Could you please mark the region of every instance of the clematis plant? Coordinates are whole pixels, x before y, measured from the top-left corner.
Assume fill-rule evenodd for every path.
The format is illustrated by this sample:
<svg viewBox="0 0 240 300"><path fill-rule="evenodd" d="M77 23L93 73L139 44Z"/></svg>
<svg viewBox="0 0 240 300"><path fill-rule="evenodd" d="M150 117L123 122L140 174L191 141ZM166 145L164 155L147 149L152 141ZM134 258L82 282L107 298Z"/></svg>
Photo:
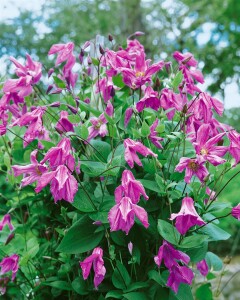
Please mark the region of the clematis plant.
<svg viewBox="0 0 240 300"><path fill-rule="evenodd" d="M192 300L208 288L207 297L212 299L210 287L216 272L221 269L221 261L215 254L208 251L209 244L227 239L231 236L220 228L222 218L228 217L240 220L240 204L232 207L230 201L219 205L218 196L237 173L223 186L222 179L229 170L234 169L240 160L240 133L215 118L215 114L222 115L224 105L201 88L204 79L196 58L189 52L182 53L177 51L165 61L151 62L147 57L144 47L134 36L141 38L142 32L137 32L129 37L125 47L118 47L112 36L102 44L93 40L76 47L73 42L52 45L49 54L53 60L51 69L42 71L42 64L36 61L27 53L24 66L17 58L9 58L16 67L16 79L7 79L2 88L0 101L1 169L6 177L4 190L0 194L1 205L0 228L0 292L10 299L19 297L37 299L147 299ZM195 276L200 274L206 278L204 283L194 281Z"/></svg>

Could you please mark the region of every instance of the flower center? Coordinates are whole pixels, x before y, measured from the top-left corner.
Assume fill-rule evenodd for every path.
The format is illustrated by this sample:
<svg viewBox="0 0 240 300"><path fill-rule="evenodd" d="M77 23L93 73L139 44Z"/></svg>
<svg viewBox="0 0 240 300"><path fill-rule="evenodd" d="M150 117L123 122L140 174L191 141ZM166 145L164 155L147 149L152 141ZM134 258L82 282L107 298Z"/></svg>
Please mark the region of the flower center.
<svg viewBox="0 0 240 300"><path fill-rule="evenodd" d="M207 155L208 154L208 150L206 148L202 148L200 152L202 155Z"/></svg>
<svg viewBox="0 0 240 300"><path fill-rule="evenodd" d="M40 175L38 176L42 175L42 174L38 167L35 167L35 172L36 170L37 175Z"/></svg>
<svg viewBox="0 0 240 300"><path fill-rule="evenodd" d="M198 164L193 161L190 161L188 164L188 168L195 172L198 170L199 166Z"/></svg>
<svg viewBox="0 0 240 300"><path fill-rule="evenodd" d="M138 71L140 72L136 72L135 76L136 74L136 77L142 77L146 74L144 72Z"/></svg>
<svg viewBox="0 0 240 300"><path fill-rule="evenodd" d="M102 123L100 120L97 125L93 126L95 127L93 128L97 130L101 127Z"/></svg>

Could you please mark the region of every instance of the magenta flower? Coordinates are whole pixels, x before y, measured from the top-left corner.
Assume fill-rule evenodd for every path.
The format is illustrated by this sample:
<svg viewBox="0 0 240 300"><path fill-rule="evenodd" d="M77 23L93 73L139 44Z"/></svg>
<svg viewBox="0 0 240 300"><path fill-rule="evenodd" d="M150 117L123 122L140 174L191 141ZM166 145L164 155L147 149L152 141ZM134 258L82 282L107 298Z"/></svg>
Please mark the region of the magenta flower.
<svg viewBox="0 0 240 300"><path fill-rule="evenodd" d="M74 128L72 123L68 120L68 112L66 111L61 111L60 116L60 118L55 127L59 133L68 132L74 132Z"/></svg>
<svg viewBox="0 0 240 300"><path fill-rule="evenodd" d="M133 109L130 107L126 109L124 121L124 127L128 127L127 126L131 119L133 114Z"/></svg>
<svg viewBox="0 0 240 300"><path fill-rule="evenodd" d="M51 172L45 173L42 175L38 181L37 186L35 189L36 193L39 193L46 185L50 183L50 190L53 196L55 204L58 200L64 200L68 202L72 202L74 201L74 197L78 189L78 184L76 180L71 174L68 168L64 165L59 165L56 170Z"/></svg>
<svg viewBox="0 0 240 300"><path fill-rule="evenodd" d="M81 267L84 280L86 280L88 277L90 273L90 271L93 265L94 275L94 285L96 289L97 289L100 284L103 280L106 273L106 269L104 266L103 255L103 251L100 247L96 247L98 248L95 248L90 256L86 258L83 262L80 262L80 267Z"/></svg>
<svg viewBox="0 0 240 300"><path fill-rule="evenodd" d="M181 158L179 164L176 166L175 171L179 172L183 172L183 170L187 170L185 172L185 179L184 177L185 182L189 184L193 175L197 176L201 182L203 182L205 178L210 174L204 164L205 162L204 158L203 158L199 156L198 155L196 159L194 159L183 157Z"/></svg>
<svg viewBox="0 0 240 300"><path fill-rule="evenodd" d="M140 142L136 142L128 138L124 140L125 153L124 158L125 156L125 160L132 169L134 166L134 162L140 166L142 166L142 164L138 156L137 157L137 152L144 156L145 157L149 155L150 155L156 158L157 156L157 154L153 153L150 149L145 146Z"/></svg>
<svg viewBox="0 0 240 300"><path fill-rule="evenodd" d="M149 64L150 62L149 60L145 61L145 54L143 50L140 54L136 55L136 59L135 64L133 69L131 68L121 68L122 76L123 74L123 79L124 83L134 89L136 89L142 86L146 83L151 81L151 79L152 75L156 73L163 68L164 64L163 60L159 62L150 66Z"/></svg>
<svg viewBox="0 0 240 300"><path fill-rule="evenodd" d="M163 141L164 139L158 136L158 132L155 130L159 124L159 120L157 118L154 123L150 126L150 132L149 139L157 148L161 149L163 148L161 144L160 145L160 141Z"/></svg>
<svg viewBox="0 0 240 300"><path fill-rule="evenodd" d="M240 220L240 204L236 205L238 206L233 207L231 213L233 217L239 220Z"/></svg>
<svg viewBox="0 0 240 300"><path fill-rule="evenodd" d="M171 120L174 116L176 111L182 111L182 110L184 106L187 102L187 98L180 94L178 94L174 93L171 89L164 88L161 92L160 101L160 105L163 109L168 111L166 114L169 120Z"/></svg>
<svg viewBox="0 0 240 300"><path fill-rule="evenodd" d="M222 139L225 134L226 133L220 133L217 135L211 138L209 138L211 129L209 124L204 124L198 129L197 134L196 142L194 143L193 144L195 148L197 154L201 156L206 160L208 161L215 166L216 166L225 162L226 160L222 158L226 153L228 149L228 147L224 146L216 146L217 143Z"/></svg>
<svg viewBox="0 0 240 300"><path fill-rule="evenodd" d="M114 94L114 90L118 89L117 88L113 83L111 77L106 78L106 77L103 78L96 82L96 88L95 92L98 93L100 93L101 91L105 103L110 100L113 96Z"/></svg>
<svg viewBox="0 0 240 300"><path fill-rule="evenodd" d="M164 240L162 246L160 246L157 256L154 257L154 260L158 267L160 267L162 263L163 262L165 266L169 269L173 267L178 265L178 261L185 264L188 264L190 260L190 257L186 254L181 251L174 249L174 248L171 244Z"/></svg>
<svg viewBox="0 0 240 300"><path fill-rule="evenodd" d="M196 264L197 268L201 274L202 275L205 277L209 272L209 268L205 259L203 260L202 260Z"/></svg>
<svg viewBox="0 0 240 300"><path fill-rule="evenodd" d="M88 128L89 135L87 140L89 141L99 135L102 137L106 136L107 132L108 134L106 123L107 125L107 121L104 115L105 114L101 114L98 118L94 117L91 118L90 121L92 124L93 125Z"/></svg>
<svg viewBox="0 0 240 300"><path fill-rule="evenodd" d="M2 277L4 278L0 278L0 294L1 296L5 294L6 292L6 288L9 281L10 280L9 277Z"/></svg>
<svg viewBox="0 0 240 300"><path fill-rule="evenodd" d="M184 53L184 54L178 51L175 51L173 54L174 59L178 61L179 63L184 64L190 67L190 66L195 67L197 66L197 62L192 53L188 52Z"/></svg>
<svg viewBox="0 0 240 300"><path fill-rule="evenodd" d="M175 214L176 213L171 214L170 220L175 220L176 218L176 222L175 225L180 234L185 235L188 230L192 227L196 225L200 226L206 224L202 219L197 213L194 206L194 202L192 198L188 197L185 197L182 201L182 205L180 210L179 213Z"/></svg>
<svg viewBox="0 0 240 300"><path fill-rule="evenodd" d="M19 256L16 254L14 254L11 256L3 258L0 264L1 270L0 275L3 275L9 272L10 271L12 271L12 282L15 279L17 271L18 271L19 266L18 262L19 260Z"/></svg>
<svg viewBox="0 0 240 300"><path fill-rule="evenodd" d="M116 231L120 230L125 231L127 235L134 224L134 220L135 216L139 219L146 229L149 225L147 212L141 207L137 205L132 203L131 199L128 197L123 197L121 200L117 200L117 204L113 207L111 209L109 212L108 217L109 222L111 231Z"/></svg>
<svg viewBox="0 0 240 300"><path fill-rule="evenodd" d="M139 202L141 194L147 201L149 197L146 194L145 190L143 186L140 181L135 180L135 179L131 171L127 170L124 170L122 174L122 185L116 188L115 193L115 199L118 204L121 200L123 196L130 198L133 204L137 204Z"/></svg>
<svg viewBox="0 0 240 300"><path fill-rule="evenodd" d="M178 291L179 286L182 282L183 283L191 285L194 277L194 275L191 269L186 266L179 266L174 265L170 270L170 274L167 282L167 286L170 287L176 294Z"/></svg>
<svg viewBox="0 0 240 300"><path fill-rule="evenodd" d="M152 108L152 109L157 111L159 109L160 105L160 100L158 96L158 93L153 90L152 87L148 86L149 87L146 87L144 91L144 95L136 105L136 108L138 112L144 111L142 110L145 108Z"/></svg>
<svg viewBox="0 0 240 300"><path fill-rule="evenodd" d="M24 174L24 178L22 179L21 184L23 187L32 183L39 180L43 173L47 172L47 167L37 161L37 154L38 150L35 150L31 153L30 158L31 164L23 166L16 165L12 166L12 169L15 177L20 176L18 175Z"/></svg>
<svg viewBox="0 0 240 300"><path fill-rule="evenodd" d="M68 168L72 171L74 170L75 166L75 162L74 158L71 153L73 151L70 140L67 138L63 138L58 144L56 147L51 147L53 148L49 149L44 158L41 162L41 164L46 163L44 162L49 161L50 166L52 170L55 170L58 166L63 165L67 165Z"/></svg>
<svg viewBox="0 0 240 300"><path fill-rule="evenodd" d="M229 152L235 160L235 165L239 163L240 159L240 135L237 131L233 130L231 130L228 134L228 138L230 142L229 151Z"/></svg>
<svg viewBox="0 0 240 300"><path fill-rule="evenodd" d="M14 228L11 222L11 216L8 214L6 214L0 222L0 230L1 232L6 225L8 226L10 231L14 230Z"/></svg>
<svg viewBox="0 0 240 300"><path fill-rule="evenodd" d="M68 64L71 65L74 58L73 53L74 47L74 43L70 42L66 44L54 44L50 49L48 53L48 55L56 54L57 52L57 57L55 65L56 66L60 64L65 61L71 62ZM74 62L75 64L75 61Z"/></svg>

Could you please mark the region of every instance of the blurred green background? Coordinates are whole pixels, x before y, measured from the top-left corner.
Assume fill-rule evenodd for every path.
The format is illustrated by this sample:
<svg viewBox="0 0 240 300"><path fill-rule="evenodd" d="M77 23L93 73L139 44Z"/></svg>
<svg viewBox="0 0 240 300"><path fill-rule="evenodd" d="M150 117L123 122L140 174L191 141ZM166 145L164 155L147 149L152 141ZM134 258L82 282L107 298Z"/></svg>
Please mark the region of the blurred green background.
<svg viewBox="0 0 240 300"><path fill-rule="evenodd" d="M227 109L220 121L232 125L240 132L240 97L239 93L240 61L240 0L202 0L198 1L186 0L120 0L116 1L104 0L50 0L46 1L42 0L27 1L23 0L0 0L1 9L0 16L0 70L3 81L9 67L7 56L24 57L27 52L44 63L45 68L51 67L52 61L48 60L47 53L52 44L70 41L74 41L76 45L76 50L80 52L80 47L86 40L93 39L97 33L106 37L111 34L118 45L124 42L128 36L136 31L146 32L144 36L139 37L140 42L144 44L148 56L154 59L168 59L174 50L192 52L199 62L199 66L202 70L206 80L204 88L223 101ZM240 223L232 218L221 221L223 228L232 233L233 238L214 247L223 254L238 254L240 250ZM234 206L240 202L240 178L236 177L220 196L218 201L230 201ZM2 171L0 179L0 197L11 197L11 190L5 179L5 175ZM223 185L239 168L229 172L223 180Z"/></svg>

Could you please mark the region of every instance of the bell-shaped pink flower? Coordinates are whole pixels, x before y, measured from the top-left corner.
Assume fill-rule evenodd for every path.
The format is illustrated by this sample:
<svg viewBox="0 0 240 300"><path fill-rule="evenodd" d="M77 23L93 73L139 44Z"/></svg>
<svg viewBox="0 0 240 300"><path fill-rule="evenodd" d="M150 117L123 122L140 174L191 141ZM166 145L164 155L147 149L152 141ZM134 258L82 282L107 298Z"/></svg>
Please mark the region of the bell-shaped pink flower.
<svg viewBox="0 0 240 300"><path fill-rule="evenodd" d="M0 264L1 269L0 274L1 275L3 275L11 271L12 271L12 282L15 279L17 271L18 271L19 266L18 261L19 263L19 256L16 254L14 254L11 256L3 258Z"/></svg>
<svg viewBox="0 0 240 300"><path fill-rule="evenodd" d="M104 266L103 255L103 251L100 247L96 247L98 248L95 248L90 256L86 258L83 262L80 262L80 267L81 267L84 280L86 280L88 277L90 273L90 271L93 265L94 275L94 285L96 289L97 289L100 284L103 280L105 276L106 272L106 268Z"/></svg>
<svg viewBox="0 0 240 300"><path fill-rule="evenodd" d="M201 274L202 275L205 277L209 272L209 268L205 259L203 260L202 260L196 264L197 268Z"/></svg>
<svg viewBox="0 0 240 300"><path fill-rule="evenodd" d="M22 179L21 184L23 187L32 183L39 180L43 173L47 172L47 167L37 161L37 154L38 150L35 150L31 153L30 158L31 164L23 166L17 165L12 166L12 168L13 172L16 177L22 174L24 174L24 178Z"/></svg>
<svg viewBox="0 0 240 300"><path fill-rule="evenodd" d="M192 281L194 277L194 274L192 270L186 266L179 266L174 265L170 270L170 274L167 282L167 286L170 287L176 294L178 291L179 286L182 282L183 283L190 285L192 284Z"/></svg>
<svg viewBox="0 0 240 300"><path fill-rule="evenodd" d="M53 148L49 149L44 158L41 162L41 164L46 163L44 162L49 161L50 166L52 170L55 170L58 166L63 165L67 165L70 170L73 171L75 167L75 162L74 158L71 153L73 150L71 146L71 142L70 142L69 138L63 138L58 144L56 147L51 147Z"/></svg>
<svg viewBox="0 0 240 300"><path fill-rule="evenodd" d="M137 205L132 203L131 199L127 197L123 197L109 212L108 217L109 222L111 231L116 231L120 230L125 231L127 235L134 223L134 220L135 216L139 219L146 229L149 225L147 212L141 207Z"/></svg>
<svg viewBox="0 0 240 300"><path fill-rule="evenodd" d="M200 226L206 224L202 219L197 213L194 206L194 202L192 198L188 197L185 197L182 201L182 205L180 210L179 213L175 214L176 213L171 214L170 220L175 220L176 218L176 221L175 225L180 234L184 235L189 229L190 228L196 225Z"/></svg>
<svg viewBox="0 0 240 300"><path fill-rule="evenodd" d="M108 134L106 123L107 125L107 121L104 115L105 114L101 114L98 118L94 117L91 118L90 121L92 124L93 125L88 128L89 135L87 140L89 141L99 135L102 137L106 136L107 132Z"/></svg>
<svg viewBox="0 0 240 300"><path fill-rule="evenodd" d="M68 120L68 112L66 111L61 111L60 116L60 118L55 127L56 127L56 128L59 133L68 132L74 132L74 128L72 123Z"/></svg>
<svg viewBox="0 0 240 300"><path fill-rule="evenodd" d="M193 144L195 148L197 154L201 156L206 160L208 161L215 166L220 165L218 164L223 164L226 160L222 158L226 153L228 151L228 147L224 146L216 146L217 143L222 139L225 134L226 133L220 133L215 136L211 138L209 138L211 130L210 125L208 124L205 124L201 125L197 132L197 136L195 144L194 142Z"/></svg>
<svg viewBox="0 0 240 300"><path fill-rule="evenodd" d="M65 61L71 61L72 59L74 47L74 43L70 42L66 44L54 44L50 49L48 53L48 55L56 54L57 52L57 57L55 65L57 66L58 65Z"/></svg>
<svg viewBox="0 0 240 300"><path fill-rule="evenodd" d="M176 166L175 171L179 172L183 172L185 169L185 179L184 177L185 182L189 184L191 181L192 176L197 176L201 182L203 182L205 178L210 174L204 164L205 162L204 158L203 158L199 156L198 155L196 159L194 159L183 157L181 158L179 164Z"/></svg>
<svg viewBox="0 0 240 300"><path fill-rule="evenodd" d="M14 229L14 228L11 222L11 216L8 214L6 214L0 222L0 230L1 232L6 225L7 225L11 231Z"/></svg>
<svg viewBox="0 0 240 300"><path fill-rule="evenodd" d="M139 202L141 194L147 201L149 197L147 195L143 186L140 181L137 181L134 177L131 171L127 170L124 170L122 174L122 182L121 186L117 187L115 191L115 199L118 204L121 200L123 196L130 198L133 204L137 204Z"/></svg>
<svg viewBox="0 0 240 300"><path fill-rule="evenodd" d="M231 213L233 217L239 220L240 220L240 204L236 205L238 206L233 207Z"/></svg>
<svg viewBox="0 0 240 300"><path fill-rule="evenodd" d="M132 169L134 166L134 162L138 164L140 166L142 166L142 163L137 155L137 152L144 156L145 157L149 155L154 156L152 157L157 157L157 154L153 153L150 149L145 146L140 142L137 142L132 140L128 138L124 140L125 153L124 158L125 156L125 160Z"/></svg>
<svg viewBox="0 0 240 300"><path fill-rule="evenodd" d="M152 87L148 86L149 87L146 87L144 91L144 95L136 105L136 108L138 112L144 111L142 110L145 108L152 108L152 109L157 111L159 109L160 105L160 100L158 96L158 93L153 90Z"/></svg>
<svg viewBox="0 0 240 300"><path fill-rule="evenodd" d="M78 189L78 184L76 180L65 165L59 165L56 170L48 173L44 173L40 178L38 181L37 186L35 189L36 193L39 193L46 185L50 183L50 190L53 196L55 204L58 200L64 200L69 202L73 202L74 201L74 197Z"/></svg>
<svg viewBox="0 0 240 300"><path fill-rule="evenodd" d="M165 266L169 269L173 266L175 265L176 266L178 265L178 261L185 264L188 264L190 260L190 257L186 254L181 251L175 249L171 244L164 240L162 246L160 246L157 256L154 257L154 260L158 267L160 267L162 263L163 262Z"/></svg>
<svg viewBox="0 0 240 300"><path fill-rule="evenodd" d="M158 136L158 132L155 130L159 124L159 120L157 118L154 123L150 126L150 130L149 139L157 148L161 149L163 148L161 144L160 145L160 141L163 141L164 139Z"/></svg>
<svg viewBox="0 0 240 300"><path fill-rule="evenodd" d="M114 94L113 93L114 90L118 89L113 83L113 82L111 77L105 77L96 82L96 88L95 92L98 93L102 92L101 93L105 103L106 103L112 98Z"/></svg>

